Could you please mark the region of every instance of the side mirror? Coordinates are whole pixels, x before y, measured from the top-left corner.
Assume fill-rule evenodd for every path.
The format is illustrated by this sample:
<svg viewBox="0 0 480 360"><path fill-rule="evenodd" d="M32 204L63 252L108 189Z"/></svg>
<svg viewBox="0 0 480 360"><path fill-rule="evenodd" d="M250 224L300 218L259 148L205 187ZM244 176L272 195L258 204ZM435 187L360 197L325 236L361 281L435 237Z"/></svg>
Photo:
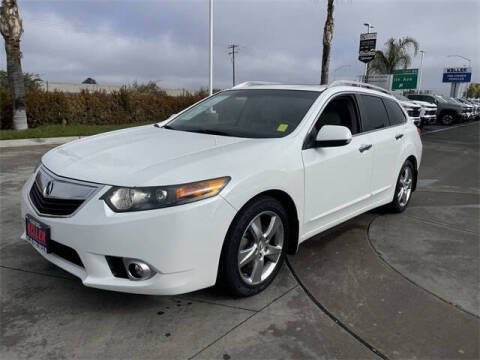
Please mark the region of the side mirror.
<svg viewBox="0 0 480 360"><path fill-rule="evenodd" d="M328 125L324 125L320 130L317 135L315 142L315 147L337 147L346 145L350 143L352 139L352 135L350 130L346 126Z"/></svg>

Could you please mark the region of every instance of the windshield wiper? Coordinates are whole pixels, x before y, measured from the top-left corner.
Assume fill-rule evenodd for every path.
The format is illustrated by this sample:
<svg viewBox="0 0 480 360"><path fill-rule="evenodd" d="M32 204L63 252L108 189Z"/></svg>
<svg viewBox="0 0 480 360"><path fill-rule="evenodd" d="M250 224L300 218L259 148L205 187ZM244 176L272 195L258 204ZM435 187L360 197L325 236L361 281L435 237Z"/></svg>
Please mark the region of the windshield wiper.
<svg viewBox="0 0 480 360"><path fill-rule="evenodd" d="M233 136L225 132L216 130L208 129L179 129L177 130L184 131L198 133L214 135L227 136Z"/></svg>
<svg viewBox="0 0 480 360"><path fill-rule="evenodd" d="M222 131L207 129L199 129L193 128L181 129L183 128L178 129L168 125L160 126L156 123L154 126L170 130L174 130L181 131L191 132L207 134L213 135L228 136L233 136L223 131Z"/></svg>

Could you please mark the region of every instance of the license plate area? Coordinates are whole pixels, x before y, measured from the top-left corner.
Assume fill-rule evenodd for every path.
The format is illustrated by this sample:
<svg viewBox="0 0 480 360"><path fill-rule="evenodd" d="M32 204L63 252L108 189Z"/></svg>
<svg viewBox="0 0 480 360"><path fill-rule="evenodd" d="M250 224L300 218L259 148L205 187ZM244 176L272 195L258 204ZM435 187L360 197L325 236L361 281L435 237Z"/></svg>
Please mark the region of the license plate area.
<svg viewBox="0 0 480 360"><path fill-rule="evenodd" d="M26 227L26 236L28 241L35 247L41 251L46 253L50 252L49 248L50 236L50 226L46 225L29 215L27 215L25 219Z"/></svg>

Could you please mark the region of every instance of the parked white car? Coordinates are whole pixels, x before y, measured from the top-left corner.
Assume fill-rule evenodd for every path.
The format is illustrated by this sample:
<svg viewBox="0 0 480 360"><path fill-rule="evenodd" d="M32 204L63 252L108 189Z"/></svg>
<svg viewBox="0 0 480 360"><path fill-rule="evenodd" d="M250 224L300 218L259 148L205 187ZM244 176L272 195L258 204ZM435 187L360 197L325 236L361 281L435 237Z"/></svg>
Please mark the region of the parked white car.
<svg viewBox="0 0 480 360"><path fill-rule="evenodd" d="M428 124L436 124L437 105L436 104L423 101L416 100L412 100L404 96L399 94L393 95L401 102L409 102L420 106L420 117L422 126Z"/></svg>
<svg viewBox="0 0 480 360"><path fill-rule="evenodd" d="M409 117L419 129L423 128L424 124L422 121L421 115L422 111L422 106L412 101L400 94L393 94L393 96L398 100L400 104L404 109Z"/></svg>
<svg viewBox="0 0 480 360"><path fill-rule="evenodd" d="M244 296L255 294L267 287L277 274L287 254L295 254L300 243L323 231L371 209L388 204L393 211L400 212L406 208L415 188L422 152L420 134L393 96L366 84L338 82L328 86L300 86L247 83L212 96L183 111L164 123L121 130L77 140L51 150L42 157L41 165L27 181L22 192L22 216L26 226L22 238L28 241L48 260L80 278L85 286L133 293L152 294L179 294L211 286L219 282L235 295Z"/></svg>

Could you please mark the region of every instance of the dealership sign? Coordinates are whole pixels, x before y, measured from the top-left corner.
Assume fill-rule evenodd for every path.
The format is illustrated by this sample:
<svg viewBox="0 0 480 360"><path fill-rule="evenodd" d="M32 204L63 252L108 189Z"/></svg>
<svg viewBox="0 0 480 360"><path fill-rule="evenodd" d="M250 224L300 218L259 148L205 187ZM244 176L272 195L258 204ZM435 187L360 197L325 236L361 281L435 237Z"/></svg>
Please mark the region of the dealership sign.
<svg viewBox="0 0 480 360"><path fill-rule="evenodd" d="M363 81L369 84L373 85L378 86L387 90L391 89L392 78L392 74L380 75L374 74L376 75L368 75Z"/></svg>
<svg viewBox="0 0 480 360"><path fill-rule="evenodd" d="M375 54L376 44L377 33L364 33L360 35L359 59L359 60L365 63L367 63L371 61L375 58Z"/></svg>
<svg viewBox="0 0 480 360"><path fill-rule="evenodd" d="M401 90L416 89L417 85L418 69L404 69L402 70L394 70L393 75L392 86L392 90Z"/></svg>
<svg viewBox="0 0 480 360"><path fill-rule="evenodd" d="M445 68L443 74L443 82L451 82L449 83L458 82L470 82L471 80L471 68L469 67L456 67L454 68Z"/></svg>

